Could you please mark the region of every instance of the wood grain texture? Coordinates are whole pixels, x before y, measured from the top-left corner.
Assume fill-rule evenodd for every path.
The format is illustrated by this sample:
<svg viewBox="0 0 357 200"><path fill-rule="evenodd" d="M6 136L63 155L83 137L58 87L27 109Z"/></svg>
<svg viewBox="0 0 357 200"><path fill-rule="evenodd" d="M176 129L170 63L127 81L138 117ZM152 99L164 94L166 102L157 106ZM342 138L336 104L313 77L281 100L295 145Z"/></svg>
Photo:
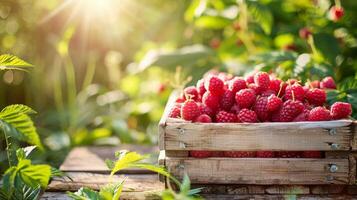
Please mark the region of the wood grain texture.
<svg viewBox="0 0 357 200"><path fill-rule="evenodd" d="M258 158L209 158L205 159L185 158L167 157L165 163L170 172L177 177L182 178L184 173L188 174L192 183L205 184L213 183L218 184L255 184L257 185L272 184L311 185L316 184L349 184L349 163L348 159L289 159L267 158L260 159ZM329 171L329 167L332 163L338 166L338 171L333 173Z"/></svg>
<svg viewBox="0 0 357 200"><path fill-rule="evenodd" d="M207 195L201 195L207 200L285 200L289 199L300 200L357 200L357 196L347 195L226 195L222 194L222 195L209 194Z"/></svg>
<svg viewBox="0 0 357 200"><path fill-rule="evenodd" d="M351 142L352 148L352 150L357 150L357 119L355 122L354 120L352 124L351 125L351 131L353 135L353 138Z"/></svg>
<svg viewBox="0 0 357 200"><path fill-rule="evenodd" d="M162 199L158 196L157 192L151 193L153 192L136 192L134 191L129 193L127 192L123 192L120 198L120 200L132 200L136 199L151 200L157 200ZM45 192L40 199L41 200L72 200L63 192Z"/></svg>
<svg viewBox="0 0 357 200"><path fill-rule="evenodd" d="M153 154L153 158L149 160L152 163L157 163L158 149L156 146L134 145L121 145L117 147L77 147L72 150L66 158L63 164L61 165L60 170L67 172L89 172L109 174L110 172L104 161L107 159L115 159L114 155L116 151L124 150L135 151L141 154ZM144 169L126 169L118 173L154 173Z"/></svg>
<svg viewBox="0 0 357 200"><path fill-rule="evenodd" d="M352 135L350 127L347 126L353 122L349 120L337 120L339 121L319 122L305 122L283 123L257 123L253 124L231 123L224 124L220 123L205 124L199 123L167 123L165 129L165 150L224 150L228 151L237 150L274 150L278 151L285 150L319 150L328 151L337 150L332 148L331 144L338 144L338 150L349 150L351 145ZM328 133L331 128L335 128L336 134L332 135Z"/></svg>
<svg viewBox="0 0 357 200"><path fill-rule="evenodd" d="M349 182L352 186L352 184L356 184L356 175L357 171L356 162L356 157L353 155L349 155Z"/></svg>
<svg viewBox="0 0 357 200"><path fill-rule="evenodd" d="M115 175L110 179L109 175L91 173L77 172L69 172L68 175L72 178L73 182L69 178L59 179L52 180L47 189L47 191L76 191L82 187L88 187L95 190L99 190L103 186L110 183L122 181L125 177L125 182L124 186L123 191L128 192L132 192L159 191L164 189L164 184L159 182L157 174L133 174L119 175Z"/></svg>

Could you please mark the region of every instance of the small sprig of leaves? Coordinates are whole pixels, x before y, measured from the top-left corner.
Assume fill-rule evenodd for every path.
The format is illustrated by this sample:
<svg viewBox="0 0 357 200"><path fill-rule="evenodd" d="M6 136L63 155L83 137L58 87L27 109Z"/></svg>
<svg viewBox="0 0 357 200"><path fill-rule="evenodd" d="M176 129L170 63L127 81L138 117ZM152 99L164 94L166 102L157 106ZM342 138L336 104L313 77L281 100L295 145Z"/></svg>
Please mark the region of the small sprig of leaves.
<svg viewBox="0 0 357 200"><path fill-rule="evenodd" d="M0 191L0 195L1 199L8 200L17 199L26 200L30 200L37 199L39 195L41 190L46 188L50 179L52 175L50 166L45 164L33 165L29 159L27 159L28 155L33 151L34 147L28 147L26 148L21 148L16 151L17 161L17 165L11 167L7 170L3 176L2 183L2 187Z"/></svg>
<svg viewBox="0 0 357 200"><path fill-rule="evenodd" d="M179 193L174 192L172 189L168 189L164 191L163 192L161 195L162 199L165 200L198 200L203 199L197 195L200 193L202 189L203 188L199 188L191 189L191 186L189 178L187 174L185 174L183 178L183 182L181 183L179 187L180 189Z"/></svg>
<svg viewBox="0 0 357 200"><path fill-rule="evenodd" d="M0 55L0 70L17 70L24 71L28 72L28 68L29 69L33 67L33 65L28 63L25 61L21 59L16 56L8 54L3 54L5 55Z"/></svg>

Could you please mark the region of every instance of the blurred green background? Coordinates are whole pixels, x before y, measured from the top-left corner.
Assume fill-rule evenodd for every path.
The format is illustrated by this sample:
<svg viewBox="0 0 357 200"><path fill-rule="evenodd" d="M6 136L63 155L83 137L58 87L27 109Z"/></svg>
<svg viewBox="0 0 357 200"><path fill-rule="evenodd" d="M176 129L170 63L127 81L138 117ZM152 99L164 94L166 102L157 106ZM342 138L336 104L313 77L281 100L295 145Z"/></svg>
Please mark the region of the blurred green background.
<svg viewBox="0 0 357 200"><path fill-rule="evenodd" d="M170 92L175 88L181 88L187 77L192 77L191 85L205 72L212 69L243 75L254 70L272 71L285 80L291 77L296 77L303 80L315 80L332 75L338 83L338 90L329 93L329 101L343 100L352 103L355 112L357 108L357 1L345 0L341 2L345 12L343 18L337 21L331 20L328 15L330 8L338 2L327 0L263 0L259 1L247 0L183 0L177 1L153 0L0 0L0 52L14 54L34 65L34 69L29 73L18 71L0 71L0 102L1 108L14 103L22 103L30 106L40 113L34 119L47 150L37 159L46 160L57 167L71 147L82 145L116 145L122 143L157 144L157 125ZM300 38L299 31L306 27L313 35L307 38ZM4 152L0 150L0 163L7 159ZM5 148L4 142L0 141L1 149Z"/></svg>

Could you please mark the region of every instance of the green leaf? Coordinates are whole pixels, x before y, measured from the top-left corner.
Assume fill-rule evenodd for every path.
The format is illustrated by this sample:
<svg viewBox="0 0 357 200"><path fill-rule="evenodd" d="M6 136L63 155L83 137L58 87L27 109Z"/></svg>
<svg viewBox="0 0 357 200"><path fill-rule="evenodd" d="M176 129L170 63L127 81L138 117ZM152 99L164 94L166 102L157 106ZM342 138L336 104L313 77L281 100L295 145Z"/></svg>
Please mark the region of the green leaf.
<svg viewBox="0 0 357 200"><path fill-rule="evenodd" d="M211 29L222 29L226 27L227 26L233 22L231 20L221 16L202 16L198 18L194 22L197 27Z"/></svg>
<svg viewBox="0 0 357 200"><path fill-rule="evenodd" d="M111 175L113 175L117 172L123 169L130 167L132 167L131 165L143 160L146 158L147 158L147 156L143 156L135 152L120 151L120 152L118 155L118 159L115 163L114 167L111 172Z"/></svg>
<svg viewBox="0 0 357 200"><path fill-rule="evenodd" d="M253 19L254 20L258 23L265 33L266 34L270 34L271 32L272 27L273 23L273 16L269 8L263 4L260 3L256 1L254 1L250 0L252 1L247 1L248 6L248 10Z"/></svg>
<svg viewBox="0 0 357 200"><path fill-rule="evenodd" d="M13 55L7 54L3 54L5 55L0 55L0 70L11 70L11 69L27 71L28 67L29 68L34 66L17 57Z"/></svg>
<svg viewBox="0 0 357 200"><path fill-rule="evenodd" d="M30 187L23 183L24 182L18 181L15 188L15 191L12 195L11 199L20 200L31 200L38 199L41 191L41 187L39 185L36 187Z"/></svg>
<svg viewBox="0 0 357 200"><path fill-rule="evenodd" d="M175 70L177 66L181 66L188 67L192 66L200 60L203 59L208 59L209 57L214 55L214 51L211 49L201 45L194 45L192 46L187 46L172 52L163 52L159 50L152 50L147 53L141 61L138 66L138 71L142 71L151 66L158 66L170 69Z"/></svg>
<svg viewBox="0 0 357 200"><path fill-rule="evenodd" d="M32 165L30 160L24 159L25 160L20 160L18 165L17 168L17 173L21 178L28 186L35 187L39 184L42 188L46 188L48 184L51 174L51 167L48 165Z"/></svg>
<svg viewBox="0 0 357 200"><path fill-rule="evenodd" d="M15 105L11 105L4 108L0 113L0 120L4 122L14 128L18 131L18 133L14 131L11 129L6 129L5 127L4 131L7 131L7 135L10 136L14 136L18 139L26 142L30 144L38 146L41 150L43 147L39 137L37 133L36 128L33 123L33 122L29 116L29 114L32 114L37 113L29 107L24 105L16 104Z"/></svg>
<svg viewBox="0 0 357 200"><path fill-rule="evenodd" d="M329 34L323 33L318 33L313 35L314 45L314 46L319 53L332 64L335 64L337 55L340 53L340 48L338 42L336 38Z"/></svg>
<svg viewBox="0 0 357 200"><path fill-rule="evenodd" d="M102 199L113 200L119 200L124 184L124 181L126 180L124 180L120 182L115 184L109 184L101 188L99 193Z"/></svg>
<svg viewBox="0 0 357 200"><path fill-rule="evenodd" d="M103 200L100 197L99 193L90 189L91 188L84 187L82 188L80 188L77 192L73 193L71 192L67 192L67 195L71 198L75 200Z"/></svg>
<svg viewBox="0 0 357 200"><path fill-rule="evenodd" d="M193 0L188 8L185 13L185 20L189 22L192 22L195 17L201 16L205 9L207 5L207 0Z"/></svg>

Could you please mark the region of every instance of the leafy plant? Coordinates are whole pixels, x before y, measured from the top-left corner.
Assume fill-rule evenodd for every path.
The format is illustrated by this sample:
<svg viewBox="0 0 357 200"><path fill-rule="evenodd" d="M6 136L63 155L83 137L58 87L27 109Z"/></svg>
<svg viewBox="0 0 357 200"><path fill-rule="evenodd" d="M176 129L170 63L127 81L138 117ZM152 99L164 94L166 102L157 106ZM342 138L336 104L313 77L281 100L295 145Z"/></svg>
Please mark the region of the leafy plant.
<svg viewBox="0 0 357 200"><path fill-rule="evenodd" d="M197 195L200 193L202 189L203 188L199 188L191 189L191 186L189 178L187 174L185 174L183 178L183 182L180 185L179 190L180 188L179 193L174 192L172 189L168 189L164 191L161 195L162 199L165 200L198 200L203 199Z"/></svg>
<svg viewBox="0 0 357 200"><path fill-rule="evenodd" d="M67 192L68 196L74 200L119 200L123 187L124 181L126 180L124 180L120 182L115 184L109 184L101 188L99 192L91 190L91 189L86 187L82 188L80 188L77 192L73 193L71 192Z"/></svg>
<svg viewBox="0 0 357 200"><path fill-rule="evenodd" d="M0 55L0 70L12 70L29 71L27 70L31 68L34 66L21 59L16 56L8 54L3 54L5 55Z"/></svg>

